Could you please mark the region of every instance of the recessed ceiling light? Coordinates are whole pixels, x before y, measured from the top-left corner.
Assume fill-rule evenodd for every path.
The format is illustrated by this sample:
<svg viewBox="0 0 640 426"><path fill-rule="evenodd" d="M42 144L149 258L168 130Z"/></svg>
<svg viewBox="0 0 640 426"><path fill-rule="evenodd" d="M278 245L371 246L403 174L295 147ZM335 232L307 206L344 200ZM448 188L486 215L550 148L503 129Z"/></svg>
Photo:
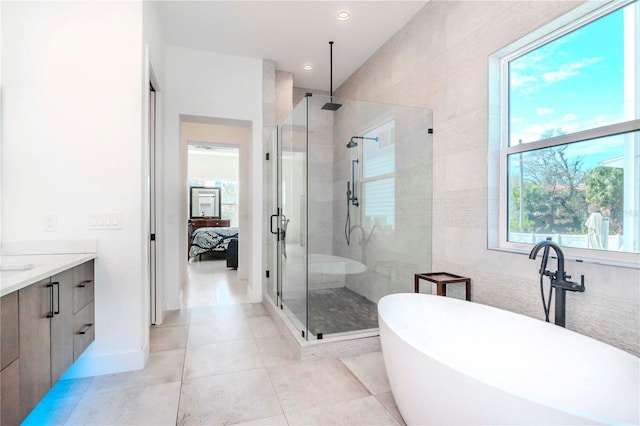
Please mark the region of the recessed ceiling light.
<svg viewBox="0 0 640 426"><path fill-rule="evenodd" d="M313 69L313 66L310 64L305 64L303 67L304 70L309 71Z"/></svg>
<svg viewBox="0 0 640 426"><path fill-rule="evenodd" d="M349 19L350 19L350 15L349 11L345 10L340 10L337 14L337 16L338 20L345 21Z"/></svg>

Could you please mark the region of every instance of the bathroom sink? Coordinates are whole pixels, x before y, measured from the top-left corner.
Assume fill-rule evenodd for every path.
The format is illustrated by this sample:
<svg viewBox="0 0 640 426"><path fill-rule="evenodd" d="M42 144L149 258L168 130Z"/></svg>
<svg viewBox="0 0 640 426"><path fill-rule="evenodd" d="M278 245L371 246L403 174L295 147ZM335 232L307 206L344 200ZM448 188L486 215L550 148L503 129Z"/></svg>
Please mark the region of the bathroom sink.
<svg viewBox="0 0 640 426"><path fill-rule="evenodd" d="M13 277L18 276L23 273L31 270L37 266L30 263L22 263L20 264L4 264L0 265L0 279L10 279Z"/></svg>

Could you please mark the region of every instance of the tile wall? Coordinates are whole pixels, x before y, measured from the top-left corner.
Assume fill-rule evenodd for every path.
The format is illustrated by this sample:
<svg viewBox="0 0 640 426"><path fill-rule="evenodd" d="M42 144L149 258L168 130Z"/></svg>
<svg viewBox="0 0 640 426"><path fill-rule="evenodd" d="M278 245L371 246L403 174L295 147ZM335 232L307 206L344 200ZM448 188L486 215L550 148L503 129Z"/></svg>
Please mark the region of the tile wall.
<svg viewBox="0 0 640 426"><path fill-rule="evenodd" d="M432 111L366 102L345 101L344 112L338 111L335 128L333 200L333 251L335 255L356 260L368 267L364 273L347 275L346 287L376 303L382 296L393 293L413 291L413 273L431 270L431 260L432 135L428 133L432 119ZM345 226L347 212L346 197L346 182L351 180L351 161L356 159L357 148L347 149L346 144L352 136L360 136L390 121L394 121L395 163L395 199L388 202L394 205L395 214L393 227L379 225L375 227L363 221L364 201L361 186L357 185L360 206L350 205L351 226L362 225L362 230L355 228L351 234L350 244L346 245ZM360 150L358 166L364 166ZM365 140L365 144L375 143Z"/></svg>
<svg viewBox="0 0 640 426"><path fill-rule="evenodd" d="M488 56L581 4L568 1L523 1L513 2L491 1L431 1L401 30L380 49L336 91L340 97L415 106L433 109L433 210L432 269L469 276L472 280L472 300L538 318L543 317L538 284L537 265L524 255L487 250L489 193L488 174ZM636 354L640 354L640 270L585 264L568 264L568 272L574 276L585 275L587 292L567 295L567 327Z"/></svg>

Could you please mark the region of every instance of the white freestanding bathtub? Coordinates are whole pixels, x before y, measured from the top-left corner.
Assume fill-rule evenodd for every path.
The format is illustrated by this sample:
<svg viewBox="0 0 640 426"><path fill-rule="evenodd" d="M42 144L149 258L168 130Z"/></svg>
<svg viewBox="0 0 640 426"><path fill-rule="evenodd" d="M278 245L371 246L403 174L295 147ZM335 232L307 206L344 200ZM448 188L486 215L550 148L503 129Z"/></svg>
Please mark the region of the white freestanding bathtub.
<svg viewBox="0 0 640 426"><path fill-rule="evenodd" d="M378 305L379 324L383 356L391 388L398 407L407 424L639 424L640 420L640 358L585 336L539 320L483 305L445 297L422 294L393 294L382 298Z"/></svg>

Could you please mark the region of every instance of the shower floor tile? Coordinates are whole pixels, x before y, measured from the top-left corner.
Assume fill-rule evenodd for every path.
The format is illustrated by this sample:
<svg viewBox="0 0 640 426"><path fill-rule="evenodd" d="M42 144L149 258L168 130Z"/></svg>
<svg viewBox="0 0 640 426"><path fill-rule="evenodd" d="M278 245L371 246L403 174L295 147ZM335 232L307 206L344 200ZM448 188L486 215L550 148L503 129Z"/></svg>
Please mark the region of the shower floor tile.
<svg viewBox="0 0 640 426"><path fill-rule="evenodd" d="M323 333L324 335L377 328L378 322L377 305L364 297L344 287L337 288L309 290L309 331L314 334ZM304 324L305 318L306 303L304 299L285 299L284 302L291 312Z"/></svg>

